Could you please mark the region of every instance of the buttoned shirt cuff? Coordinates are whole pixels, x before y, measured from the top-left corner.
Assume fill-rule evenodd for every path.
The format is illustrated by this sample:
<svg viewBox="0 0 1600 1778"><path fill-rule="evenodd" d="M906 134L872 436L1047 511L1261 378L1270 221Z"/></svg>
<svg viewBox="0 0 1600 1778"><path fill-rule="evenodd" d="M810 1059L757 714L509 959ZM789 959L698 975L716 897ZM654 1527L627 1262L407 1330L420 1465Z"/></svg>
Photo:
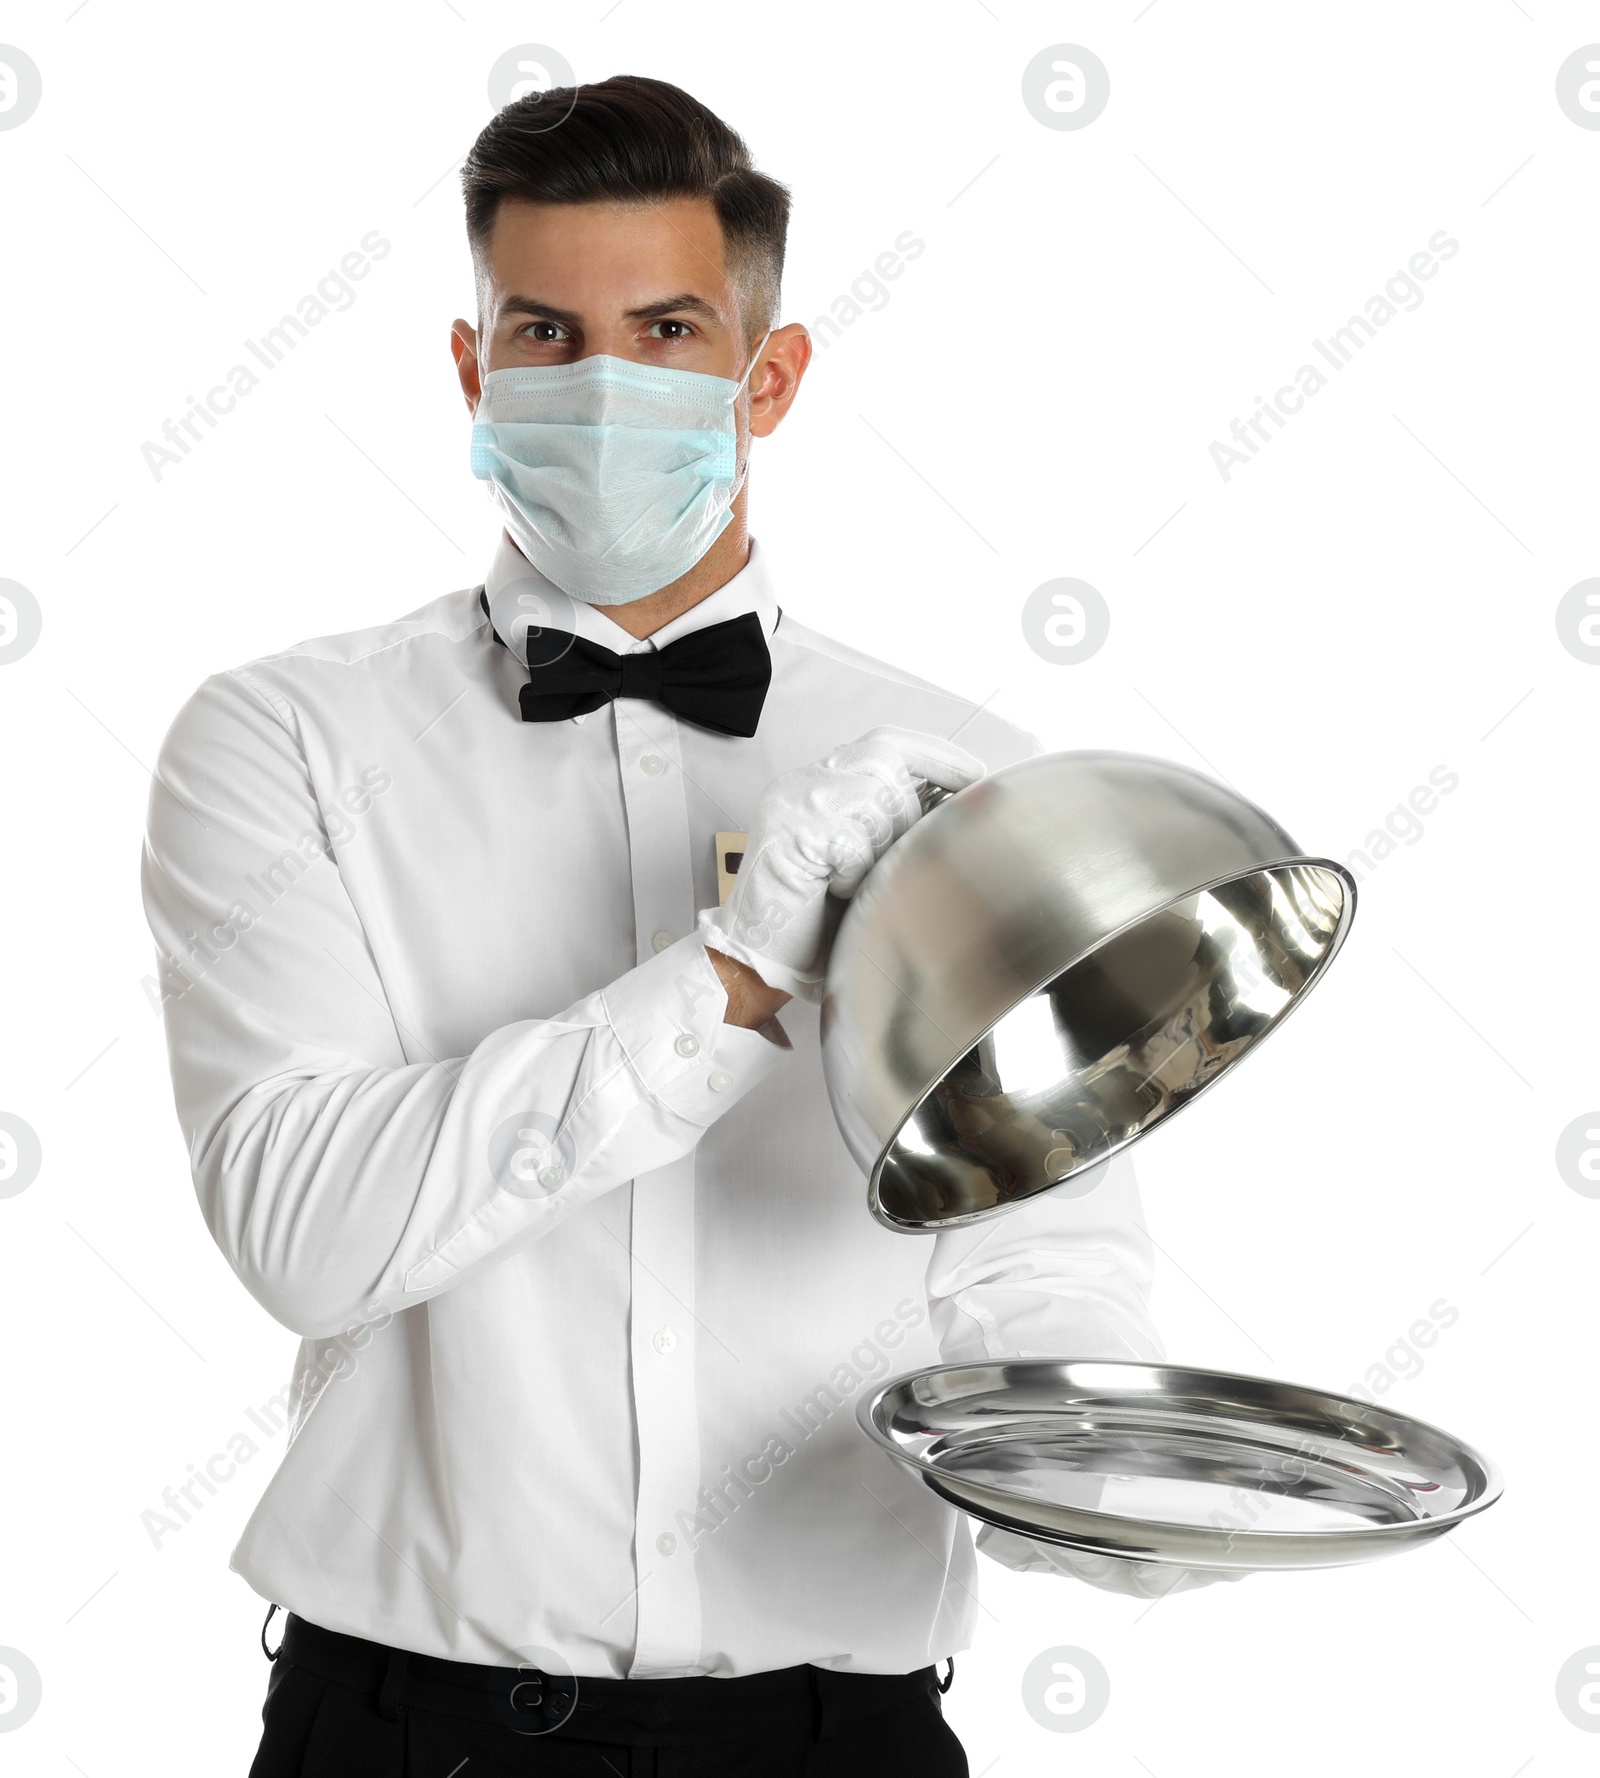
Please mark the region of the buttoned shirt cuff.
<svg viewBox="0 0 1600 1778"><path fill-rule="evenodd" d="M793 1053L785 1044L761 1032L724 1024L727 994L701 940L691 933L603 989L600 999L607 1019L643 1089L673 1113L696 1125L709 1126Z"/></svg>

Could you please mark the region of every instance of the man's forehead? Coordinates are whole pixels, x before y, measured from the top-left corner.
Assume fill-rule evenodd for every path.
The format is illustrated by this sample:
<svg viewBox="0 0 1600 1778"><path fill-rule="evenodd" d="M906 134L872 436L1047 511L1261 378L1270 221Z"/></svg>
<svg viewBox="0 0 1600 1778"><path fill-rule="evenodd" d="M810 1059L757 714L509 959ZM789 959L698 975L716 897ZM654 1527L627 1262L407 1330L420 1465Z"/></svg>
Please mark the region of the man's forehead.
<svg viewBox="0 0 1600 1778"><path fill-rule="evenodd" d="M673 292L690 292L720 310L727 307L731 294L720 221L708 200L689 198L670 198L652 202L555 205L508 199L501 203L488 244L484 269L500 293L526 288L531 280L543 290L558 281L570 291L584 287L626 307L656 301Z"/></svg>

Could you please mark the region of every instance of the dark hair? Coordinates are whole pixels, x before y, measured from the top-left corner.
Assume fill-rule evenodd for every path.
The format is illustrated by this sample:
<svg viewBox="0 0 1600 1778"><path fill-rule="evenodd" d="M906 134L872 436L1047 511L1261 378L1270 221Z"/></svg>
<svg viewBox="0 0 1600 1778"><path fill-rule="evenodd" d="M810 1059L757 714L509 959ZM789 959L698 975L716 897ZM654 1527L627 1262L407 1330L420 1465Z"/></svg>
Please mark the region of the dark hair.
<svg viewBox="0 0 1600 1778"><path fill-rule="evenodd" d="M469 243L481 269L500 202L507 197L542 203L573 204L604 201L644 203L669 196L709 199L721 223L729 272L742 291L745 325L753 339L775 322L790 210L787 187L755 170L745 141L704 105L675 85L646 77L616 76L603 81L531 94L504 107L482 131L464 161L462 176Z"/></svg>

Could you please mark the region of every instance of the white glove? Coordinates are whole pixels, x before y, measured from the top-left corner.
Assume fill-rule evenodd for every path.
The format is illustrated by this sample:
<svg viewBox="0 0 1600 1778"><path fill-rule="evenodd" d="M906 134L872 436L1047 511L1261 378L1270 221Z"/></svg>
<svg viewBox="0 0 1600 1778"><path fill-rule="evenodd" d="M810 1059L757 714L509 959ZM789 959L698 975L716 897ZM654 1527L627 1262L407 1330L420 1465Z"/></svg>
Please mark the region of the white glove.
<svg viewBox="0 0 1600 1778"><path fill-rule="evenodd" d="M1145 1598L1158 1598L1217 1582L1241 1580L1248 1571L1201 1570L1118 1557L1104 1556L1030 1539L995 1526L986 1526L977 1538L977 1547L990 1557L1019 1572L1063 1574L1107 1591Z"/></svg>
<svg viewBox="0 0 1600 1778"><path fill-rule="evenodd" d="M819 999L832 939L844 906L873 864L923 813L916 792L922 781L956 791L983 775L983 763L948 740L884 726L832 752L819 763L782 774L766 787L728 903L700 913L697 932L704 944L754 969L770 987L807 999Z"/></svg>

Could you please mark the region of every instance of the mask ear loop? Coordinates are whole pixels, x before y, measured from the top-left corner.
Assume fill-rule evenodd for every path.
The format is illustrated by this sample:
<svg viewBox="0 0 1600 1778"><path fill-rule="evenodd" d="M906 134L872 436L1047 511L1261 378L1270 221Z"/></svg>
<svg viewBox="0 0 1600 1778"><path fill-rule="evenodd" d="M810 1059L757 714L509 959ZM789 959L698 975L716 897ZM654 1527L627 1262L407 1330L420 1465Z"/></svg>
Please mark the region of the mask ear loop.
<svg viewBox="0 0 1600 1778"><path fill-rule="evenodd" d="M769 327L756 348L745 371L739 380L730 405L736 405L741 393L746 391L752 373L761 360L762 354L776 329ZM738 474L729 494L730 506L742 490L748 472L749 462L749 451L747 447L744 461L739 466Z"/></svg>
<svg viewBox="0 0 1600 1778"><path fill-rule="evenodd" d="M745 371L739 380L741 389L747 384L754 369L761 359L761 355L776 329L770 327L764 334L754 351Z"/></svg>

